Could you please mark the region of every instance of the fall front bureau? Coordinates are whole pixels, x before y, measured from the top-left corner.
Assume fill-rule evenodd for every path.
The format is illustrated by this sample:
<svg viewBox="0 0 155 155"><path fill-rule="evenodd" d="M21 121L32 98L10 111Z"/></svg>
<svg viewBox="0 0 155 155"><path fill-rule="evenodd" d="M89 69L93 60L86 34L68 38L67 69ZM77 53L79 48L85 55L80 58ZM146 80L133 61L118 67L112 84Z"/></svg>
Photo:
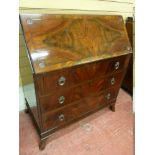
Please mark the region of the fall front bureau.
<svg viewBox="0 0 155 155"><path fill-rule="evenodd" d="M39 146L40 149L44 149L45 145L45 141L48 137L51 134L57 130L106 106L109 106L112 111L115 111L115 104L119 90L127 68L130 58L132 52L128 37L124 25L122 16L88 15L65 15L43 14L21 14L20 18L25 40L25 44L27 51L27 56L29 60L29 65L31 69L32 82L31 87L32 87L31 91L27 91L29 85L25 85L24 88L25 99L27 107L27 112L29 112L35 124L41 139Z"/></svg>

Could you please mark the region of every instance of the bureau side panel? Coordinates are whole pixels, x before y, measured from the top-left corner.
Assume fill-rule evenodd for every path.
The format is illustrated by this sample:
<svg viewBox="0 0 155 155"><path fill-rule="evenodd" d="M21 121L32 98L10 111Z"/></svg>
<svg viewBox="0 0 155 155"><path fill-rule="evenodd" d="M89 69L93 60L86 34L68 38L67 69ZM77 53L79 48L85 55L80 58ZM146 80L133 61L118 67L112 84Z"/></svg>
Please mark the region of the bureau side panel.
<svg viewBox="0 0 155 155"><path fill-rule="evenodd" d="M20 67L20 72L22 84L25 100L27 107L33 118L33 119L39 130L39 132L41 127L40 118L40 111L38 99L37 90L37 86L35 80L36 82L36 77L34 73L34 71L29 54L26 43L25 45L25 49L26 47L25 53L26 51L25 56L26 56L25 58L27 62L23 67ZM27 81L27 76L30 79L28 80ZM22 61L19 62L22 63ZM20 50L19 52L21 52Z"/></svg>
<svg viewBox="0 0 155 155"><path fill-rule="evenodd" d="M25 100L25 101L28 105L28 107L36 122L39 127L40 127L39 119L39 115L38 110L39 110L37 104L37 98L35 88L34 80L33 75L32 73L27 73L29 74L29 78L31 78L28 82L26 78L27 75L23 76L21 76L22 83L23 89ZM26 66L28 68L30 64Z"/></svg>

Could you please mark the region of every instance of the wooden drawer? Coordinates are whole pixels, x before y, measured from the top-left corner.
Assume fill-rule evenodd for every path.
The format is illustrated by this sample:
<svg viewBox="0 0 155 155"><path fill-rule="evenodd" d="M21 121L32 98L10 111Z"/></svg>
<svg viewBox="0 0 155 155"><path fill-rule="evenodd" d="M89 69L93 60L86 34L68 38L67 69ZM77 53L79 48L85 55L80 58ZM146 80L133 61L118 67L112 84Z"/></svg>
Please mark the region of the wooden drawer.
<svg viewBox="0 0 155 155"><path fill-rule="evenodd" d="M106 105L111 102L115 100L118 92L118 90L114 89L109 89L102 93L98 93L97 95L93 95L76 102L73 104L65 107L53 112L48 112L50 113L43 114L43 130L53 129L58 127L62 125L80 117L83 115L84 115L101 107Z"/></svg>
<svg viewBox="0 0 155 155"><path fill-rule="evenodd" d="M121 73L116 73L113 75L103 78L101 77L97 79L94 79L78 86L73 87L69 88L62 89L59 91L52 91L52 94L47 96L40 97L41 109L43 113L60 108L71 103L79 100L85 97L95 93L95 94L100 92L109 88L113 88L118 89L120 86L124 73L125 72L119 72Z"/></svg>
<svg viewBox="0 0 155 155"><path fill-rule="evenodd" d="M122 70L127 68L129 60L130 60L130 55L123 55L125 56L116 57L112 59L109 61L108 62L108 63L105 74L107 75L110 74L116 73ZM100 64L103 69L104 65L102 61L101 64Z"/></svg>
<svg viewBox="0 0 155 155"><path fill-rule="evenodd" d="M56 90L68 87L71 87L80 83L84 82L88 80L91 80L97 77L111 74L116 73L122 70L127 66L129 58L129 55L123 55L125 56L116 57L112 59L107 59L103 61L100 61L83 65L80 65L75 67L54 71L53 72L39 77L38 79L39 95L41 96L45 95L50 94L52 90Z"/></svg>

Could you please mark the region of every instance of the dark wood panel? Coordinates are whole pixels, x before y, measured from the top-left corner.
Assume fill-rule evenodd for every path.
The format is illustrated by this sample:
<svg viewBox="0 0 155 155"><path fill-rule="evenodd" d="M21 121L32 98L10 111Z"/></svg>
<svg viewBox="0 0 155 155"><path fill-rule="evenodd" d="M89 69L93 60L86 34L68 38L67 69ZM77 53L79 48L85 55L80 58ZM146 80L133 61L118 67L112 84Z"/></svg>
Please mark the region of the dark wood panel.
<svg viewBox="0 0 155 155"><path fill-rule="evenodd" d="M52 129L57 128L57 127L69 122L85 114L98 108L103 106L109 102L110 102L116 98L118 91L118 89L110 89L103 92L102 92L96 95L93 95L89 97L83 98L82 100L78 101L74 104L67 106L59 110L52 112L54 113L50 112L45 114L43 114L43 127L45 131L49 129ZM108 96L110 93L110 98L108 98Z"/></svg>
<svg viewBox="0 0 155 155"><path fill-rule="evenodd" d="M128 36L132 47L133 47L133 39L134 33L133 29L134 25L134 22L132 17L128 17L126 23L126 27Z"/></svg>
<svg viewBox="0 0 155 155"><path fill-rule="evenodd" d="M118 89L120 87L122 79L124 75L124 72L119 72L121 73L116 73L113 75L106 77L101 77L99 78L91 80L93 81L88 81L85 83L74 87L62 89L59 90L61 91L51 91L51 95L40 97L40 100L42 112L43 113L54 110L58 108L62 108L62 107L72 103L92 94L95 94L105 90L109 88L114 88Z"/></svg>
<svg viewBox="0 0 155 155"><path fill-rule="evenodd" d="M129 62L128 68L127 69L126 74L123 81L122 85L122 89L123 88L126 90L132 95L133 91L133 55L132 53L131 58ZM126 27L130 42L133 48L134 48L133 45L133 38L134 36L133 31L134 23L133 18L128 18L126 23Z"/></svg>
<svg viewBox="0 0 155 155"><path fill-rule="evenodd" d="M102 76L113 74L121 71L127 67L129 59L129 55L125 55L123 56L117 57L113 59L107 59L103 61L101 61L95 62L90 64L90 63L83 65L81 65L74 67L51 72L51 73L41 76L40 75L38 79L39 91L38 89L40 97L41 96L46 95L50 93L54 90L62 90L62 89L67 87L71 87L85 81L90 80L91 80L97 77ZM59 82L59 81L62 77L65 78L64 85L60 85ZM118 67L117 65L118 62Z"/></svg>
<svg viewBox="0 0 155 155"><path fill-rule="evenodd" d="M30 14L21 14L21 18L22 24L24 30L26 42L28 47L30 56L33 64L34 69L36 74L51 71L85 63L99 60L130 53L131 51L130 45L128 41L127 35L125 32L125 28L123 24L123 18L120 16L116 16L90 15L58 15Z"/></svg>

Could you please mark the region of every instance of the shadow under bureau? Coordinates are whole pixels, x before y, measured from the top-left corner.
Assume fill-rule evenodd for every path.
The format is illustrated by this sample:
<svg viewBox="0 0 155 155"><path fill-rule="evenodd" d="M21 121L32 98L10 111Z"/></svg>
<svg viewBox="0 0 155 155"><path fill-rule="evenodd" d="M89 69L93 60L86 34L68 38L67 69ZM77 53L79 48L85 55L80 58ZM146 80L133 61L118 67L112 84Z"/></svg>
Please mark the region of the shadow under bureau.
<svg viewBox="0 0 155 155"><path fill-rule="evenodd" d="M41 139L39 146L40 149L44 149L46 140L50 134L61 128L106 106L109 106L112 111L115 111L115 104L119 90L127 68L130 58L132 52L128 37L125 28L122 16L100 15L66 15L44 14L21 14L20 17L22 27L25 40L25 45L27 49L27 55L31 69L32 83L28 85L23 86L27 108L27 112L29 112L35 124ZM32 89L29 91L29 86Z"/></svg>

